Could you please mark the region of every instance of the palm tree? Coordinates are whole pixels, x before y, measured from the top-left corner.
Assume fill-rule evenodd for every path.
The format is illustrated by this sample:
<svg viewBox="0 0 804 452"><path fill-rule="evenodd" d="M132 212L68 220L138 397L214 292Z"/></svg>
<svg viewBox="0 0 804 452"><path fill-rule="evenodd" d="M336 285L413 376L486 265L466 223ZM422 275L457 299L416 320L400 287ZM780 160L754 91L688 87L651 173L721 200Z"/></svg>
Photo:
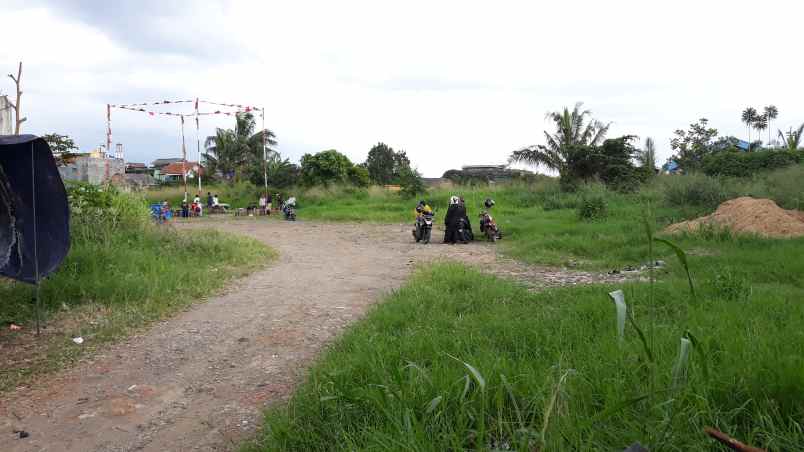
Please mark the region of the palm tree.
<svg viewBox="0 0 804 452"><path fill-rule="evenodd" d="M757 116L757 111L752 107L747 107L742 113L741 119L743 123L745 123L748 127L748 136L749 148L750 150L751 138L751 130L752 126L756 120Z"/></svg>
<svg viewBox="0 0 804 452"><path fill-rule="evenodd" d="M236 182L248 168L262 167L264 160L276 152L270 146L276 145L275 134L268 129L254 133L255 127L255 120L251 113L237 114L235 129L216 129L216 135L207 137L205 144L207 151L203 155L210 173L220 171L226 177L233 177ZM265 140L266 150L263 149L263 140Z"/></svg>
<svg viewBox="0 0 804 452"><path fill-rule="evenodd" d="M755 129L759 132L760 132L768 128L768 115L764 114L756 117L756 118L753 125ZM761 139L758 139L757 142L761 144Z"/></svg>
<svg viewBox="0 0 804 452"><path fill-rule="evenodd" d="M646 137L644 145L644 149L635 155L640 166L654 170L656 169L656 152L654 140L650 137Z"/></svg>
<svg viewBox="0 0 804 452"><path fill-rule="evenodd" d="M590 118L587 124L587 117L591 117L591 112L587 110L581 110L582 103L578 101L571 112L566 106L562 111L548 112L545 117L555 123L556 131L553 135L544 130L547 145L532 145L513 152L510 158L510 162L522 162L533 165L542 165L549 169L557 171L561 174L566 170L568 152L575 146L597 146L603 141L610 125Z"/></svg>
<svg viewBox="0 0 804 452"><path fill-rule="evenodd" d="M802 123L796 131L791 127L785 135L781 130L778 130L778 135L784 146L788 150L792 151L796 151L800 147L802 139L802 135L804 134L804 123Z"/></svg>
<svg viewBox="0 0 804 452"><path fill-rule="evenodd" d="M768 146L772 145L771 144L771 128L770 126L774 120L778 117L778 111L777 107L773 105L769 105L764 108L764 114L767 118L769 123L769 128L768 126L769 133Z"/></svg>

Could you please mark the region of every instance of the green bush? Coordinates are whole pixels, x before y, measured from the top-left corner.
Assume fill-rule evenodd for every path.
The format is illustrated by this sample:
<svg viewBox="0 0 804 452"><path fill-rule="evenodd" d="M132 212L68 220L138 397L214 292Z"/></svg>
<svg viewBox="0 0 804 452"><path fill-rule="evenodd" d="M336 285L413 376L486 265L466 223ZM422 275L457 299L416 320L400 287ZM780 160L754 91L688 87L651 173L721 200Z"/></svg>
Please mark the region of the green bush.
<svg viewBox="0 0 804 452"><path fill-rule="evenodd" d="M589 221L602 219L606 217L607 213L607 207L605 199L601 194L583 194L579 200L578 211L578 215L581 220Z"/></svg>
<svg viewBox="0 0 804 452"><path fill-rule="evenodd" d="M707 155L703 161L703 170L707 175L718 176L749 177L764 171L778 169L797 164L803 161L801 152L774 150L751 152L725 151Z"/></svg>
<svg viewBox="0 0 804 452"><path fill-rule="evenodd" d="M703 208L709 210L714 210L722 202L733 197L733 193L726 189L720 181L712 177L702 174L689 174L687 175L677 175L665 176L662 181L665 195L665 200L670 206L683 208L690 207Z"/></svg>
<svg viewBox="0 0 804 452"><path fill-rule="evenodd" d="M751 294L752 290L751 285L748 279L731 268L728 267L717 272L712 280L710 284L716 296L728 301L740 301L747 300Z"/></svg>
<svg viewBox="0 0 804 452"><path fill-rule="evenodd" d="M790 209L804 210L804 165L796 165L768 173L764 178L765 189L769 198L772 199L783 208Z"/></svg>

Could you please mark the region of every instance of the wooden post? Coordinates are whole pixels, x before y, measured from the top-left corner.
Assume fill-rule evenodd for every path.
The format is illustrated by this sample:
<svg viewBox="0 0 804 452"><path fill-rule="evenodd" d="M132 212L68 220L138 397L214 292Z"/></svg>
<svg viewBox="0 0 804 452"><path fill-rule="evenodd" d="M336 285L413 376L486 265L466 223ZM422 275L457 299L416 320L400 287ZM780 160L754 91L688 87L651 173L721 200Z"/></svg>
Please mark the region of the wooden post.
<svg viewBox="0 0 804 452"><path fill-rule="evenodd" d="M22 94L20 82L21 78L22 70L22 62L19 62L18 73L16 77L12 74L7 75L15 82L16 88L16 102L10 105L15 109L15 118L16 122L15 129L15 135L19 135L21 130L21 124L26 121L27 118L20 118L20 102Z"/></svg>

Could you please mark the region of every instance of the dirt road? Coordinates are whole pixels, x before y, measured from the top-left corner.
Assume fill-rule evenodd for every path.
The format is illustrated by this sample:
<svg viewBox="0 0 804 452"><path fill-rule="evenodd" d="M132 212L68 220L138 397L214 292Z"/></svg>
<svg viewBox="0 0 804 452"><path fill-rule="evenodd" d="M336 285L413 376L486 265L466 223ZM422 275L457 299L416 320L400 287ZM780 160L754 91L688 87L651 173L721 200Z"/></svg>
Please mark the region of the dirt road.
<svg viewBox="0 0 804 452"><path fill-rule="evenodd" d="M230 450L253 433L260 423L260 411L269 403L284 400L302 376L304 368L329 340L360 316L385 293L401 285L416 263L442 258L454 259L517 275L524 275L540 284L584 283L595 275L536 269L497 261L494 245L482 243L451 246L436 244L426 246L413 244L408 226L321 224L253 220L227 220L202 224L254 237L279 250L279 261L233 284L226 292L158 324L141 335L115 345L99 355L32 387L0 397L0 450L9 451L136 451ZM12 430L25 430L31 436L19 440Z"/></svg>

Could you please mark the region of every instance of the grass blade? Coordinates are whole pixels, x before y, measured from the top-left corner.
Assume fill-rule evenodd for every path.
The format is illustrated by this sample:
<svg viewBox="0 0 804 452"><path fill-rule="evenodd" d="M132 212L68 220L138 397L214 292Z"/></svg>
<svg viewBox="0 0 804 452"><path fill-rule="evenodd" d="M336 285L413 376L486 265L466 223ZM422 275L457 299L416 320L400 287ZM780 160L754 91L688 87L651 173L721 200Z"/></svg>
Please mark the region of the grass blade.
<svg viewBox="0 0 804 452"><path fill-rule="evenodd" d="M616 308L617 320L617 329L619 340L621 344L624 339L624 332L627 313L627 306L624 299L624 294L621 289L611 292L609 294L615 304Z"/></svg>
<svg viewBox="0 0 804 452"><path fill-rule="evenodd" d="M682 337L680 340L679 354L673 370L673 385L676 389L684 378L685 380L689 357L689 353L692 343L688 338Z"/></svg>
<svg viewBox="0 0 804 452"><path fill-rule="evenodd" d="M666 245L672 249L675 253L678 259L682 265L686 273L688 279L690 291L692 295L693 299L696 299L696 295L693 282L690 271L686 254L679 246L665 239L657 238L652 239Z"/></svg>

